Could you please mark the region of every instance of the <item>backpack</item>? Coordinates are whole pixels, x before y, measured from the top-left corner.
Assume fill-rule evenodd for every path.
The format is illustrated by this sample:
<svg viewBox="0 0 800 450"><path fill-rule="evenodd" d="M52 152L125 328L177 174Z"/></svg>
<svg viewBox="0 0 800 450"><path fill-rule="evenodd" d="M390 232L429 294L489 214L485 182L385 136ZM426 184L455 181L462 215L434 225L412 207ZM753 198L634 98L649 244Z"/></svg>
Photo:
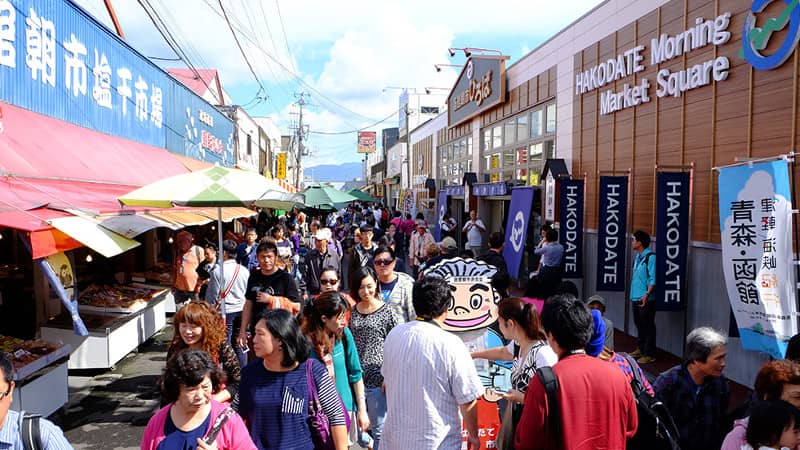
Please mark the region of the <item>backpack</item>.
<svg viewBox="0 0 800 450"><path fill-rule="evenodd" d="M39 450L44 449L41 438L40 421L41 415L27 414L22 410L19 415L19 431L24 450Z"/></svg>
<svg viewBox="0 0 800 450"><path fill-rule="evenodd" d="M644 258L643 263L645 268L646 274L646 276L649 280L649 270L648 261L650 257L655 255L655 253L653 252L649 252Z"/></svg>
<svg viewBox="0 0 800 450"><path fill-rule="evenodd" d="M637 366L631 356L625 353L620 353L626 360L632 369L633 377L630 383L637 406L638 424L637 431L633 438L628 440L626 448L630 450L681 450L678 442L679 436L679 430L665 405L648 394L644 389Z"/></svg>
<svg viewBox="0 0 800 450"><path fill-rule="evenodd" d="M545 390L548 404L548 418L549 426L554 437L556 448L561 448L561 430L559 404L557 397L557 393L559 389L559 384L552 367L548 366L536 368L537 377L543 385Z"/></svg>

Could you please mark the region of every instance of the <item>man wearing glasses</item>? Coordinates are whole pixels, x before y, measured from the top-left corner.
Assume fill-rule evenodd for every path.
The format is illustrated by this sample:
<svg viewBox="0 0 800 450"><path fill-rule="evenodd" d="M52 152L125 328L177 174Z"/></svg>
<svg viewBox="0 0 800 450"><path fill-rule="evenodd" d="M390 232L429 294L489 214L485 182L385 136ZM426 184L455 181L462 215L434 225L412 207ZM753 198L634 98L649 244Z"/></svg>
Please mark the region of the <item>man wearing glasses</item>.
<svg viewBox="0 0 800 450"><path fill-rule="evenodd" d="M412 292L414 284L413 278L405 273L395 272L396 259L394 251L389 247L379 247L375 250L374 263L375 269L378 279L378 286L382 300L390 306L395 317L398 323L403 323L411 321L415 319L416 315L412 301Z"/></svg>
<svg viewBox="0 0 800 450"><path fill-rule="evenodd" d="M20 426L23 420L19 412L10 410L13 399L13 393L15 384L13 380L14 374L12 362L0 351L0 370L3 374L0 378L0 448L14 450L24 450ZM59 428L51 422L43 418L39 418L39 433L43 450L69 450L73 449Z"/></svg>
<svg viewBox="0 0 800 450"><path fill-rule="evenodd" d="M319 294L322 289L320 279L324 268L334 268L338 279L341 275L340 260L340 256L328 245L332 238L332 234L329 228L320 228L313 237L315 248L306 255L304 263L301 267L301 271L304 284L303 288L303 299L306 300Z"/></svg>

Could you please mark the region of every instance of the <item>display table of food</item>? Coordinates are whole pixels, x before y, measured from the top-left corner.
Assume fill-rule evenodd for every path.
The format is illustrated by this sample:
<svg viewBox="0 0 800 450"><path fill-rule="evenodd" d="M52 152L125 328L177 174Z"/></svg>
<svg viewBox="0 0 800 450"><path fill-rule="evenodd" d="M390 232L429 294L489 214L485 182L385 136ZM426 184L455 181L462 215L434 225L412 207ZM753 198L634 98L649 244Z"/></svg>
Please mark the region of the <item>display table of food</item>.
<svg viewBox="0 0 800 450"><path fill-rule="evenodd" d="M102 299L98 302L79 300L79 307L83 321L89 332L89 336L78 336L73 333L71 317L65 313L55 317L46 323L41 329L42 339L70 344L73 349L69 359L69 369L86 369L111 368L126 355L155 334L166 325L165 308L167 289L148 289L140 287L123 286L114 288L112 293L127 292L130 296L114 301L107 288L99 288L106 295L95 294ZM87 310L86 306L94 309Z"/></svg>
<svg viewBox="0 0 800 450"><path fill-rule="evenodd" d="M44 416L48 416L66 404L68 400L68 386L67 363L71 349L70 345L39 340L26 340L0 335L0 350L12 361L15 371L15 389L11 409L18 411L23 410Z"/></svg>
<svg viewBox="0 0 800 450"><path fill-rule="evenodd" d="M171 266L165 263L159 263L148 271L132 273L131 276L132 285L138 287L143 287L153 289L167 289L165 309L166 313L172 314L176 312L176 306L174 297L171 288L174 284L174 278Z"/></svg>

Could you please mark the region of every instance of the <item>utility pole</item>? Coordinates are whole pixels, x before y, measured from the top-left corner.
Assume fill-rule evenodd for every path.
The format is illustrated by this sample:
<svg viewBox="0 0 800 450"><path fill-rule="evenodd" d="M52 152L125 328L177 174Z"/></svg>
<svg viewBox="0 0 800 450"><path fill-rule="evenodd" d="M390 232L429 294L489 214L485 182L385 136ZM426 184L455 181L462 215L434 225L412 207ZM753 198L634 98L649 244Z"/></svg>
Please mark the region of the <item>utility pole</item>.
<svg viewBox="0 0 800 450"><path fill-rule="evenodd" d="M294 95L298 99L296 103L299 108L299 112L298 125L296 129L296 139L297 145L295 171L295 185L299 190L300 186L300 173L302 157L308 154L303 143L304 136L306 132L303 123L303 107L306 105L305 96L309 94L302 92Z"/></svg>

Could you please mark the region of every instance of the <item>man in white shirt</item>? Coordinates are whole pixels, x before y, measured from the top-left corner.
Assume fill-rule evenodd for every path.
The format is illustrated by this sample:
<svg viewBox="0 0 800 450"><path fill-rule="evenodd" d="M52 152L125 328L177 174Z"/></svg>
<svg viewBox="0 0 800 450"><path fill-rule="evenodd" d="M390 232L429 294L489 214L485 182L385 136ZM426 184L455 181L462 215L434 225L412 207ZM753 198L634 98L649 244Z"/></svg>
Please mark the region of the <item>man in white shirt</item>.
<svg viewBox="0 0 800 450"><path fill-rule="evenodd" d="M462 419L467 432L468 448L476 449L480 446L477 422L477 399L485 392L469 352L462 340L441 328L453 298L450 286L443 278L425 277L413 285L413 304L417 314L417 320L396 326L387 336L384 346L384 362L382 368L386 392L388 409L380 447L385 450L431 449L458 450L462 448Z"/></svg>
<svg viewBox="0 0 800 450"><path fill-rule="evenodd" d="M227 340L231 342L241 367L247 365L247 355L236 341L241 329L241 315L246 300L245 298L250 272L236 261L237 253L237 243L232 240L224 240L223 245L224 260L223 264L224 282L220 283L219 271L212 273L206 295L206 301L215 305L220 295L225 303Z"/></svg>
<svg viewBox="0 0 800 450"><path fill-rule="evenodd" d="M470 210L470 220L463 226L462 231L467 234L467 240L466 249L472 251L474 257L481 255L482 241L482 233L486 231L486 227L482 221L482 220L477 217L477 212L474 210Z"/></svg>

